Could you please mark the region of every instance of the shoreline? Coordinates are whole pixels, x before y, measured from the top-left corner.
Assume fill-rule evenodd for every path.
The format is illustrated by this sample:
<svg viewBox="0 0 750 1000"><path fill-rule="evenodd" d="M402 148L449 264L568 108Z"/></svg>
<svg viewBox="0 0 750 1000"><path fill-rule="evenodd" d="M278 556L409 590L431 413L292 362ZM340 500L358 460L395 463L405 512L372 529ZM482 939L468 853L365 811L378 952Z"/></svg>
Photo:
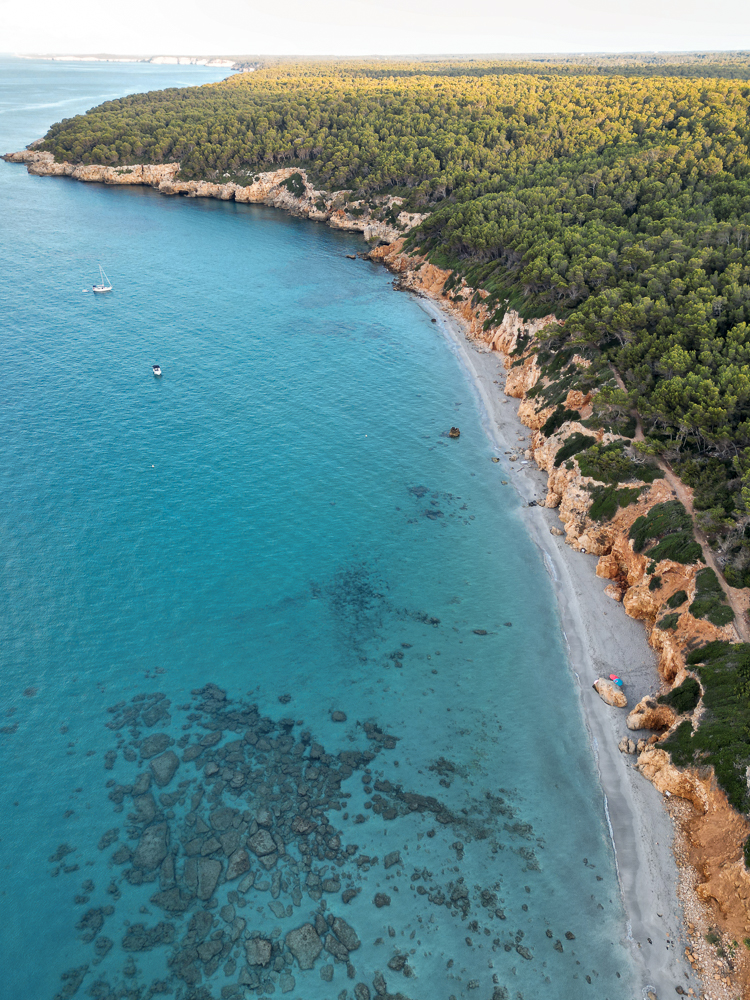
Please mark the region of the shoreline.
<svg viewBox="0 0 750 1000"><path fill-rule="evenodd" d="M677 985L697 996L706 989L684 956L688 946L683 908L677 894L678 868L671 847L676 833L660 792L639 774L632 757L619 753L618 741L629 734L625 722L626 714L606 705L590 686L597 677L616 671L626 681L628 693L636 701L658 687L657 654L649 647L642 623L618 612L616 604L604 592L608 581L596 576L597 556L578 553L548 530L558 524L557 510L536 506L528 509L526 529L541 554L552 584L571 671L577 683L582 715L599 776L627 925L627 938L643 997L651 990L659 997L673 994ZM429 298L417 295L420 307L434 319L456 354L479 400L486 433L499 452L518 447L517 437L531 433L518 417L518 409L495 381L505 381L504 355L499 351L482 350L463 333L460 320ZM515 471L508 466L508 478L523 501L537 500L547 493L547 473L531 462Z"/></svg>
<svg viewBox="0 0 750 1000"><path fill-rule="evenodd" d="M323 212L314 203L315 192L303 171L287 168L262 174L252 186L176 181L174 164L119 169L50 163L51 155L28 150L2 157L11 162L26 163L29 173L111 184L144 184L166 194L265 204L382 242L378 251L358 255L385 264L395 275L394 287L415 293L420 306L435 318L479 396L486 433L501 451L529 449L524 463L505 469L522 498L543 504L528 509L529 535L540 550L553 584L570 666L578 682L582 715L597 765L614 851L635 968L642 981L642 997L672 995L678 985L686 994L713 1000L736 1000L742 987L714 974L722 970L704 936L723 916L732 878L750 882L750 875L707 840L692 840L696 815L690 815L691 802L708 817L731 808L712 782L693 770L677 771L659 748L634 757L617 743L637 735L626 728L626 713L607 707L589 686L597 676L617 672L626 682L631 705L675 680L689 635L658 633L653 646L648 595L643 596L643 556L634 557L625 535L610 537L609 548L602 548L602 538L588 533L591 525L576 507L575 485L551 467L532 403L525 401L526 391L535 381L533 357L506 370L503 361L520 333L532 333L554 317L525 323L512 313L486 337L481 332L485 309L442 293L446 272L429 264L412 271L402 258L403 235L420 220L403 212L401 232L369 215L354 217L330 193ZM294 172L303 175L305 189L300 198L283 184ZM707 638L723 638L723 631L698 623ZM570 537L556 536L562 521ZM627 614L616 610L621 599ZM530 444L518 445L519 434Z"/></svg>
<svg viewBox="0 0 750 1000"><path fill-rule="evenodd" d="M380 196L370 200L347 201L348 190L329 192L315 189L303 167L280 167L275 170L258 172L250 183L220 182L177 179L180 163L144 164L118 167L90 164L74 164L67 161L57 162L51 152L38 150L40 138L22 150L0 155L0 159L13 164L25 164L28 173L35 176L65 177L85 183L100 183L111 186L145 186L153 188L160 194L173 197L208 198L284 209L291 214L326 224L331 228L361 233L368 242L390 243L401 238L425 218L424 214L401 211L403 198L392 196Z"/></svg>
<svg viewBox="0 0 750 1000"><path fill-rule="evenodd" d="M177 56L167 55L145 56L135 56L107 54L85 55L43 54L26 54L22 53L15 56L20 59L59 62L73 62L140 63L156 65L192 65L212 67L234 69L238 61L223 57L201 56Z"/></svg>

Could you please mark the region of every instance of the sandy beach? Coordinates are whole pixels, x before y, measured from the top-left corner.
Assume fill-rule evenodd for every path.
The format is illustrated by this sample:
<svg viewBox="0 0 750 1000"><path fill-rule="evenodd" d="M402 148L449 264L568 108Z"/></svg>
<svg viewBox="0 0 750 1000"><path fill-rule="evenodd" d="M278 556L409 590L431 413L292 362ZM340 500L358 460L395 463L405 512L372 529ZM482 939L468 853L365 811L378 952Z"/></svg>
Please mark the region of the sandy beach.
<svg viewBox="0 0 750 1000"><path fill-rule="evenodd" d="M607 706L591 687L597 677L616 673L623 678L630 707L659 687L655 653L647 644L644 628L603 592L608 582L595 576L597 557L576 552L549 531L560 524L557 511L535 506L522 509L530 536L540 549L557 597L561 626L567 643L570 666L579 687L580 701L587 734L596 760L609 821L623 901L628 923L628 937L643 998L673 996L678 985L699 995L703 990L684 954L687 943L682 908L677 896L678 870L672 852L674 829L660 793L635 769L635 758L619 752L618 743L622 737L635 735L626 728L626 711ZM508 473L507 480L525 502L545 499L547 475L534 464L508 463L503 452L519 449L532 434L517 417L519 401L504 395L505 371L502 355L488 350L467 339L459 321L430 299L419 297L420 306L435 320L460 360L481 402L485 429Z"/></svg>

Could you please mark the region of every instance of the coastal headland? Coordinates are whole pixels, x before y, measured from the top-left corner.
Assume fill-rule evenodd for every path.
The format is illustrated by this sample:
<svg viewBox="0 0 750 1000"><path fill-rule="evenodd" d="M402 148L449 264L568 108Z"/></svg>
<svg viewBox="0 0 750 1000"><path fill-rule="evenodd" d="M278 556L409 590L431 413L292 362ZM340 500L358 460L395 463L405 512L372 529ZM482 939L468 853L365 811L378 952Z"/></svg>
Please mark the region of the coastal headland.
<svg viewBox="0 0 750 1000"><path fill-rule="evenodd" d="M361 232L368 241L392 242L421 222L426 216L421 213L395 212L394 225L373 218L373 208L398 209L403 198L393 197L376 198L373 204L363 201L346 201L347 191L328 192L314 188L303 168L286 168L258 173L249 185L178 179L181 165L176 163L117 167L56 162L53 154L31 148L3 156L10 163L25 163L30 174L42 176L62 176L85 182L124 186L140 185L153 187L164 195L194 198L213 198L247 204L261 204L282 209L341 230Z"/></svg>
<svg viewBox="0 0 750 1000"><path fill-rule="evenodd" d="M559 322L554 315L526 321L510 308L496 325L482 299L461 278L450 287L451 272L404 248L404 236L425 217L417 213L396 213L392 224L374 218L370 204L346 201L346 193L316 191L303 169L287 168L258 173L250 185L178 179L179 163L114 167L56 162L52 154L31 148L4 157L11 162L25 163L31 174L117 185L148 185L165 195L214 198L277 207L339 229L362 233L370 243L382 243L367 255L396 274L396 287L416 293L453 342L483 401L490 433L520 495L527 500L528 528L542 551L557 593L572 666L580 680L582 703L607 800L622 889L631 925L635 956L653 996L671 995L678 985L685 995L703 995L709 1000L731 1000L750 989L750 964L744 940L750 926L750 878L741 852L750 825L730 804L710 768L676 767L662 744L686 722L696 725L704 711L700 679L690 660L690 652L710 642L740 643L744 637L740 620L719 625L691 614L704 565L701 557L687 563L635 550L633 526L662 505L690 498L691 491L667 476L627 481L636 495L605 517L592 516L596 495L570 444L575 435L592 435L584 421L590 417L596 395L571 387L564 398L565 419L552 429L548 422L558 408L531 391L552 380L542 370L535 348L536 335ZM607 705L591 688L595 679L622 676L628 701L626 710ZM698 686L698 701L688 710L659 698L684 688L690 679ZM620 440L617 433L598 431L594 436L602 447ZM724 587L724 592L740 607L743 592ZM719 954L709 939L717 933L724 946ZM674 868L670 848L672 831L668 817L674 822ZM568 461L557 461L567 444ZM388 208L400 206L398 198L390 198Z"/></svg>

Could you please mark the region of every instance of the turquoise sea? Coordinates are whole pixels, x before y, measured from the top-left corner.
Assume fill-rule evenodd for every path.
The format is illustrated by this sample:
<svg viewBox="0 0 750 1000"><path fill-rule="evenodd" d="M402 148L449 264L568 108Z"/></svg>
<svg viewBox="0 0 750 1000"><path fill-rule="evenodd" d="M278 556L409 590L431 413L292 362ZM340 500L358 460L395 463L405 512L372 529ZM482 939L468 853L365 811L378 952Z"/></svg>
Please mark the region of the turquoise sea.
<svg viewBox="0 0 750 1000"><path fill-rule="evenodd" d="M384 269L345 256L365 248L362 239L259 207L162 197L153 191L30 177L22 166L0 163L1 428L0 757L2 764L0 931L5 996L20 1000L60 997L245 997L276 994L307 1000L397 995L417 1000L626 1000L634 995L625 926L600 788L542 559L523 530L518 499L494 463L475 395L452 351L414 299L394 291ZM0 59L0 148L19 150L58 120L125 92L210 82L223 74L194 67L36 62ZM100 262L115 286L111 296L91 294Z"/></svg>

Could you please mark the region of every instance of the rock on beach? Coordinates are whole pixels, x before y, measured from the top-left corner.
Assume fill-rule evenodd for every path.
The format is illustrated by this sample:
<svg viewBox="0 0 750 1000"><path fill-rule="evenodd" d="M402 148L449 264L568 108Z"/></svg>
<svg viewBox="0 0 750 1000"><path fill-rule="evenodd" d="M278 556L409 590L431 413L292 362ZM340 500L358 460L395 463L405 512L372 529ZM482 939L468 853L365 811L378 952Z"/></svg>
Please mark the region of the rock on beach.
<svg viewBox="0 0 750 1000"><path fill-rule="evenodd" d="M660 730L669 728L674 722L677 716L675 712L669 705L657 703L655 699L645 696L635 707L628 716L626 722L628 729L635 731L641 729Z"/></svg>
<svg viewBox="0 0 750 1000"><path fill-rule="evenodd" d="M593 685L593 687L597 692L604 702L613 707L624 708L628 706L627 698L620 688L610 680L603 678L597 678Z"/></svg>

